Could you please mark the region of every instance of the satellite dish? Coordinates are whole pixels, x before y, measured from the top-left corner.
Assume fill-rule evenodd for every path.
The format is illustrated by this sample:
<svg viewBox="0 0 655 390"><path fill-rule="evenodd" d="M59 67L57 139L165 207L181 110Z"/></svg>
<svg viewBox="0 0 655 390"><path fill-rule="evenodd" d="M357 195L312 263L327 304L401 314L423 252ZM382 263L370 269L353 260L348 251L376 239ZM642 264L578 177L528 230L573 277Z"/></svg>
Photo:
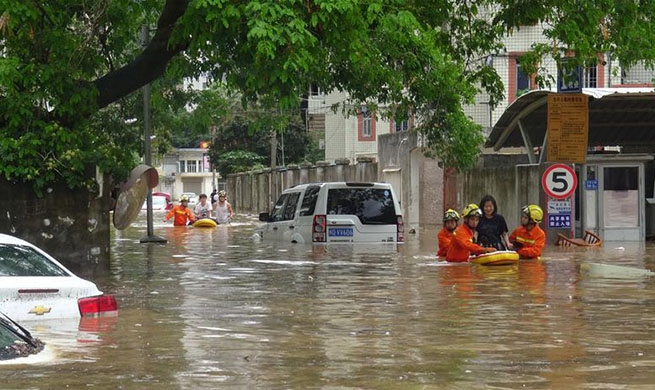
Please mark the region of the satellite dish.
<svg viewBox="0 0 655 390"><path fill-rule="evenodd" d="M157 186L159 178L156 169L147 165L142 164L134 168L131 172L129 180L121 187L114 210L113 219L113 223L116 229L121 230L127 228L136 219L147 196L149 190Z"/></svg>

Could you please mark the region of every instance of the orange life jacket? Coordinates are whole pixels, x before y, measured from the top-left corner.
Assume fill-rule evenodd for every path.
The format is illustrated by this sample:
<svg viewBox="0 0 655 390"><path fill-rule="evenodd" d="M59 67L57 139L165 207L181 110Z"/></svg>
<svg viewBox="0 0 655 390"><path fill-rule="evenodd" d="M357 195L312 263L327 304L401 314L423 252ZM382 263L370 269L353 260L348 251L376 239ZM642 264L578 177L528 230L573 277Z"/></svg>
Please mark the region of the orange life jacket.
<svg viewBox="0 0 655 390"><path fill-rule="evenodd" d="M519 254L521 258L536 258L541 256L542 250L545 245L546 236L544 232L540 227L535 225L531 230L529 230L522 226L514 230L511 234L509 240L512 242L516 241L524 245L520 248L516 248L516 250Z"/></svg>
<svg viewBox="0 0 655 390"><path fill-rule="evenodd" d="M165 218L166 221L170 219L174 215L174 226L187 226L187 220L194 222L194 217L192 213L188 208L181 205L178 205L171 209Z"/></svg>
<svg viewBox="0 0 655 390"><path fill-rule="evenodd" d="M457 228L454 233L454 238L451 242L450 248L448 249L446 257L447 261L452 262L466 262L471 254L472 253L476 254L483 253L486 249L473 242L474 232L465 222Z"/></svg>
<svg viewBox="0 0 655 390"><path fill-rule="evenodd" d="M449 248L451 244L451 242L454 237L454 233L444 227L439 231L437 235L438 243L438 251L437 256L442 257L446 257Z"/></svg>

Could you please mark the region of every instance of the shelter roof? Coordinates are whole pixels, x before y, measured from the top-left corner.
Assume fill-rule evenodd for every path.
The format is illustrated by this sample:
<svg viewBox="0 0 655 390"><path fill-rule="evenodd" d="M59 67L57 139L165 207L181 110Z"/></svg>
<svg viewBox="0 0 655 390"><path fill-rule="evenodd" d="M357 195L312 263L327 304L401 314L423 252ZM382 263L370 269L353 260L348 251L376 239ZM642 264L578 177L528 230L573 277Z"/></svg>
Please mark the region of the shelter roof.
<svg viewBox="0 0 655 390"><path fill-rule="evenodd" d="M585 88L582 92L590 96L589 111L589 146L615 145L619 146L636 145L655 145L655 90L651 88ZM493 147L496 151L504 147L524 146L524 142L518 124L520 120L533 145L542 145L547 125L547 96L556 92L549 90L534 90L523 95L513 102L505 111L494 126L486 144L487 147Z"/></svg>

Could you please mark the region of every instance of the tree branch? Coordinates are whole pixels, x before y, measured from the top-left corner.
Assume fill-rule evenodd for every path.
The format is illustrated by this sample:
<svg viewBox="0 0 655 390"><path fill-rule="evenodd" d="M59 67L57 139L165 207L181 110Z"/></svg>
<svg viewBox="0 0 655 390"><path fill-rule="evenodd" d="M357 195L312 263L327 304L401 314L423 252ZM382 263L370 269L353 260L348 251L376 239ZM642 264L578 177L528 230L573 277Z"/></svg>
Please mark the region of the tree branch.
<svg viewBox="0 0 655 390"><path fill-rule="evenodd" d="M189 0L167 0L164 6L158 22L156 33L148 45L141 54L130 63L92 82L98 90L97 103L97 109L102 108L116 101L143 86L160 77L164 72L170 60L188 46L188 41L172 46L168 44L177 21L182 17L188 8Z"/></svg>

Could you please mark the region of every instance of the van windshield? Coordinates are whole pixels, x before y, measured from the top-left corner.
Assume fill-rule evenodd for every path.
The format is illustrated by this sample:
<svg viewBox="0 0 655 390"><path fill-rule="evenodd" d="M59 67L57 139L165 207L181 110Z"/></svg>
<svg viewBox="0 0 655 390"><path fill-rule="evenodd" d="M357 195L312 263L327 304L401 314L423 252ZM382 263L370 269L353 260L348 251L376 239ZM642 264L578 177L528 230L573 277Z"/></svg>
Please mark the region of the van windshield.
<svg viewBox="0 0 655 390"><path fill-rule="evenodd" d="M392 195L390 189L358 188L346 188L344 189L329 189L327 203L327 213L331 215L354 215L358 217L362 224L396 224L396 215Z"/></svg>

